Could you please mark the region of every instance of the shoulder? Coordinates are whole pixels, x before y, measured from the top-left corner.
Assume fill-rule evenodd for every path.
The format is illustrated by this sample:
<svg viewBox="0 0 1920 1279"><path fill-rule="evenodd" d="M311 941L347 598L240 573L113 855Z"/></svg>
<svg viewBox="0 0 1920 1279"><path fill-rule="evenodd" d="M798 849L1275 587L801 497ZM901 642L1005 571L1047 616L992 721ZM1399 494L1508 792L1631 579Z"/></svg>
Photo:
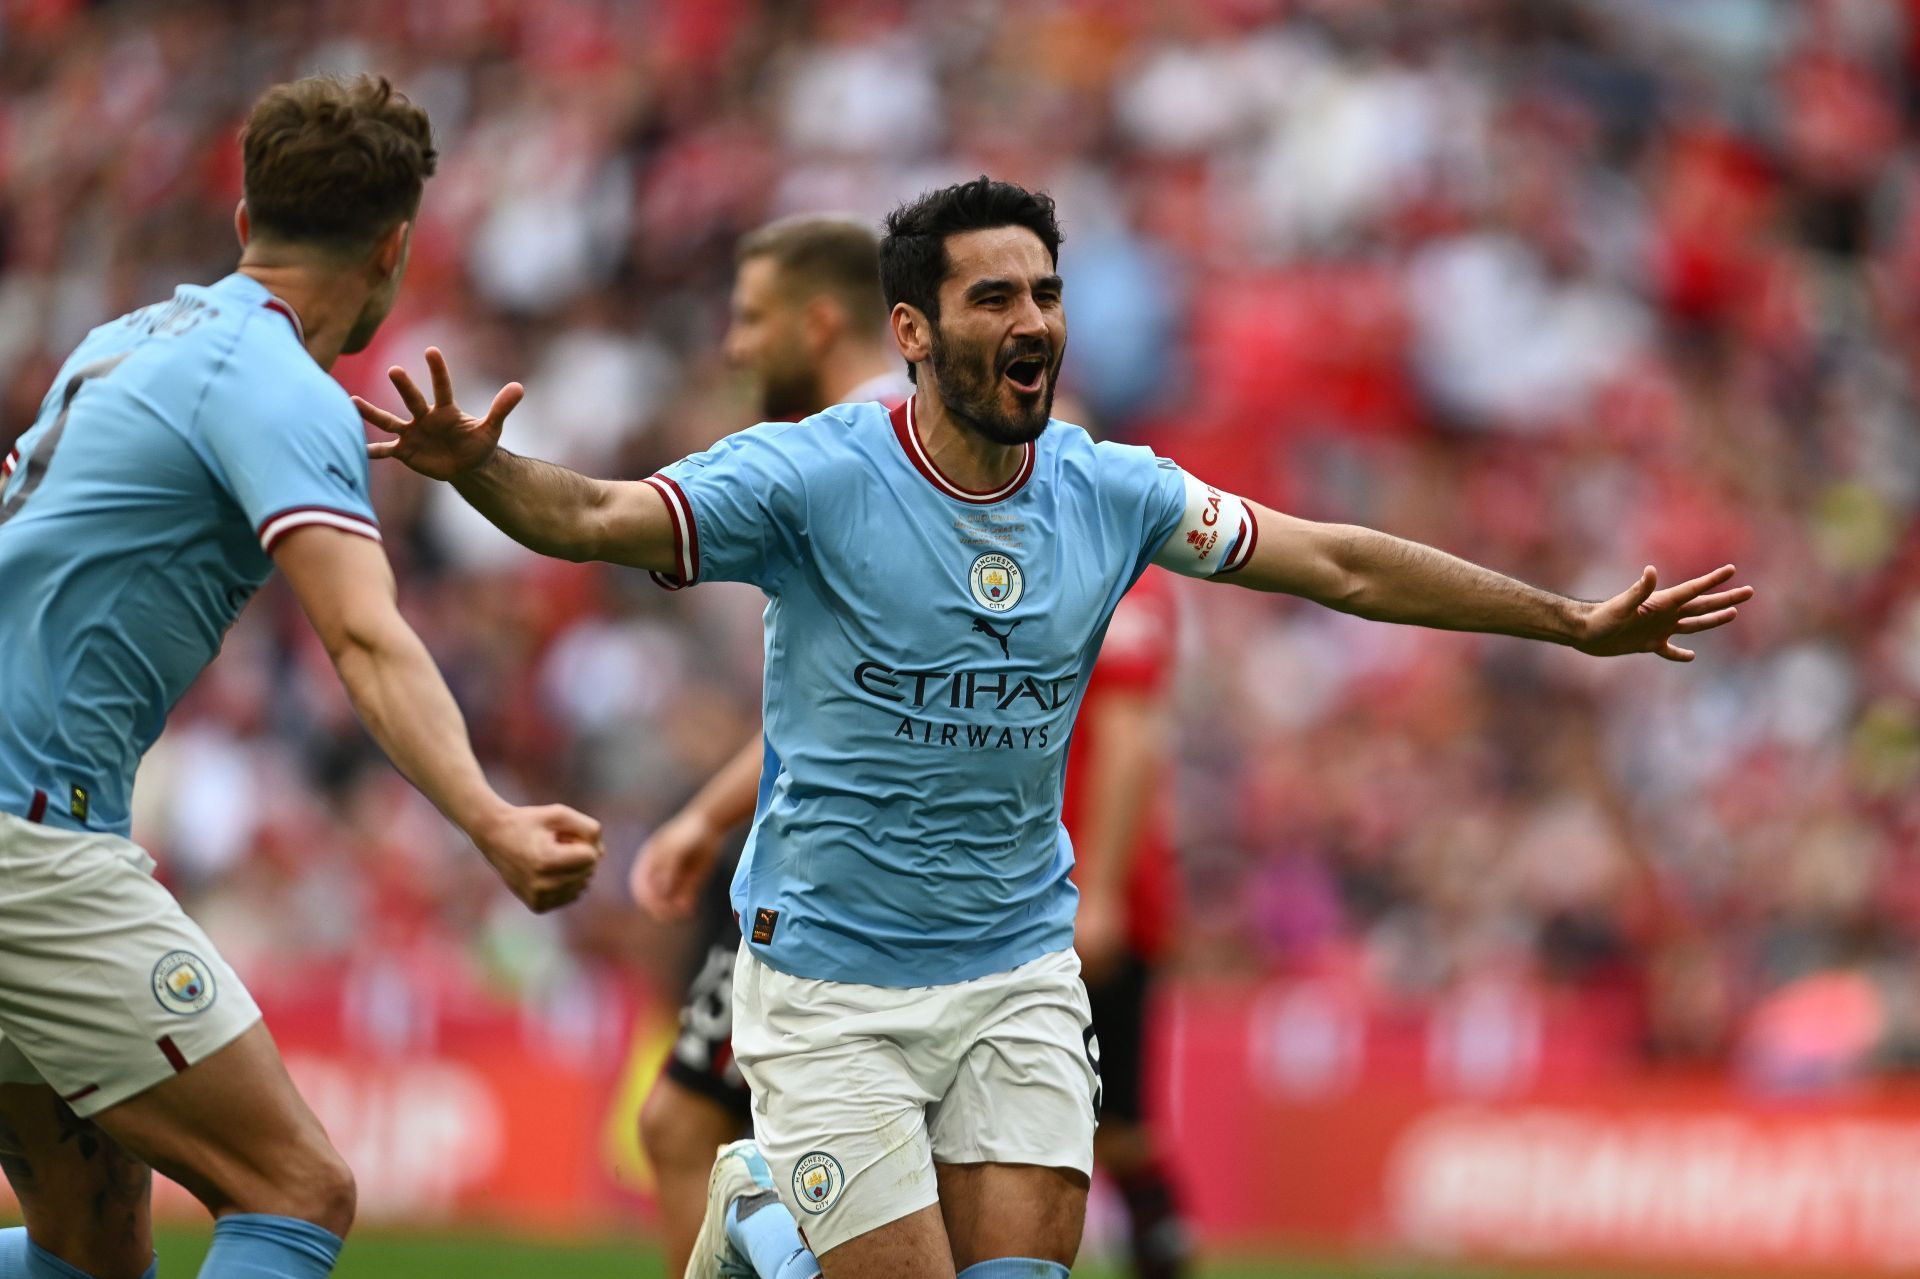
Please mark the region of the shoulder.
<svg viewBox="0 0 1920 1279"><path fill-rule="evenodd" d="M277 315L263 308L254 308L259 313L241 316L232 346L214 376L218 392L229 405L252 406L283 421L363 436L359 418L346 390L319 366Z"/></svg>
<svg viewBox="0 0 1920 1279"><path fill-rule="evenodd" d="M1041 438L1056 471L1069 480L1076 478L1096 488L1101 494L1135 498L1179 482L1178 466L1146 447L1094 439L1084 428L1057 420Z"/></svg>

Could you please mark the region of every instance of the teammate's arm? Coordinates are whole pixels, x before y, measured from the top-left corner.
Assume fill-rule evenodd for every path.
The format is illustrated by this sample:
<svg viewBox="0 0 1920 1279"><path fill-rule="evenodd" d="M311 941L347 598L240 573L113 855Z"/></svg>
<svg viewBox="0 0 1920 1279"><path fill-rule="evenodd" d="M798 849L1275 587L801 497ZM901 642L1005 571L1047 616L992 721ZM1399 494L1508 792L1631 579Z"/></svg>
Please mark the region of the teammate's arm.
<svg viewBox="0 0 1920 1279"><path fill-rule="evenodd" d="M514 808L491 789L474 755L461 714L424 645L398 612L391 569L377 541L317 523L291 531L274 546L273 559L286 577L333 662L361 720L395 765L454 823L467 833L514 894L537 912L565 905L584 891L602 854L600 823L562 805Z"/></svg>
<svg viewBox="0 0 1920 1279"><path fill-rule="evenodd" d="M630 874L629 887L635 902L657 919L666 922L685 918L692 912L700 886L711 872L726 834L753 816L764 757L763 743L757 737L744 746L680 811L657 828L640 850Z"/></svg>
<svg viewBox="0 0 1920 1279"><path fill-rule="evenodd" d="M677 569L674 527L663 496L647 482L597 480L550 463L516 455L498 446L505 419L525 394L519 383L510 383L497 394L485 417L472 418L457 407L445 358L437 348L428 348L426 354L435 400L430 406L404 369L392 368L388 374L412 418L406 421L356 396L353 402L365 421L398 437L368 445L372 458L394 457L431 478L450 481L473 506L510 537L541 554L575 561L602 560L669 574Z"/></svg>
<svg viewBox="0 0 1920 1279"><path fill-rule="evenodd" d="M1736 619L1736 605L1752 597L1749 585L1715 592L1735 574L1731 564L1666 590L1657 590L1657 571L1648 565L1637 582L1608 601L1579 601L1547 592L1431 547L1360 526L1321 523L1290 517L1247 501L1247 513L1259 532L1245 564L1220 578L1254 589L1291 593L1360 617L1443 629L1497 633L1566 644L1598 657L1650 651L1674 661L1692 661L1695 652L1678 646L1673 637L1714 629Z"/></svg>

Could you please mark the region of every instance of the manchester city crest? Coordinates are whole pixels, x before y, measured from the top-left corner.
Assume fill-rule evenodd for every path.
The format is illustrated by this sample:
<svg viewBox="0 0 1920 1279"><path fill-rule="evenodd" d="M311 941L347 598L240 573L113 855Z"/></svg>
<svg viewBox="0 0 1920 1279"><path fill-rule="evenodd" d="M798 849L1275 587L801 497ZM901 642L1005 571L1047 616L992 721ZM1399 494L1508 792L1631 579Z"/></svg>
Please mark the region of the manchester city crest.
<svg viewBox="0 0 1920 1279"><path fill-rule="evenodd" d="M971 593L978 605L995 612L1004 612L1012 608L1019 600L1023 592L1023 577L1019 566L1008 556L995 552L980 554L972 563L969 575Z"/></svg>
<svg viewBox="0 0 1920 1279"><path fill-rule="evenodd" d="M816 1151L803 1156L796 1165L793 1177L794 1197L804 1211L815 1215L825 1212L836 1200L844 1184L844 1172L836 1158L824 1152Z"/></svg>
<svg viewBox="0 0 1920 1279"><path fill-rule="evenodd" d="M199 1013L213 1004L217 993L212 967L199 957L187 951L173 951L162 957L153 970L152 987L156 1000L169 1012L184 1016Z"/></svg>

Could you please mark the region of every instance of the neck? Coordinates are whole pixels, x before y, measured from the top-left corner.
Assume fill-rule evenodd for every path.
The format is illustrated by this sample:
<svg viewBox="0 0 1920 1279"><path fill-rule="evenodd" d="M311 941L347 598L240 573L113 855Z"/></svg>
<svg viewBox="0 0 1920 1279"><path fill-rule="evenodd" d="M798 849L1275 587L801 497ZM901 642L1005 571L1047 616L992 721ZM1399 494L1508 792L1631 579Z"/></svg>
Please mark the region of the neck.
<svg viewBox="0 0 1920 1279"><path fill-rule="evenodd" d="M822 361L820 385L834 396L832 403L844 402L857 388L886 374L899 363L897 352L871 345L863 345L842 351L837 349Z"/></svg>
<svg viewBox="0 0 1920 1279"><path fill-rule="evenodd" d="M366 288L345 273L310 263L256 260L250 254L244 255L237 271L260 283L294 310L300 319L308 352L322 369L331 370L366 300Z"/></svg>
<svg viewBox="0 0 1920 1279"><path fill-rule="evenodd" d="M1027 444L1009 445L993 442L944 404L926 366L922 366L914 402L913 423L924 449L939 471L958 486L982 492L994 491L1015 477L1025 460Z"/></svg>

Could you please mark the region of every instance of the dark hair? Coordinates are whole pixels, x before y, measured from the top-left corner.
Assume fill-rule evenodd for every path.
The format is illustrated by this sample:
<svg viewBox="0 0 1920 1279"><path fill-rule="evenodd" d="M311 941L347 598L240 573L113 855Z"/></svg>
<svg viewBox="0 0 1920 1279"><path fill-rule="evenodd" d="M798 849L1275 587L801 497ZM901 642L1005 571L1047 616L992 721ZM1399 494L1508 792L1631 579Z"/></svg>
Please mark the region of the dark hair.
<svg viewBox="0 0 1920 1279"><path fill-rule="evenodd" d="M1006 226L1024 227L1039 237L1057 267L1061 238L1052 197L1006 182L983 177L930 192L890 212L879 248L881 286L888 311L901 301L920 309L931 321L939 318L938 292L950 269L945 240L951 235Z"/></svg>
<svg viewBox="0 0 1920 1279"><path fill-rule="evenodd" d="M425 180L434 172L437 158L426 113L379 76L361 75L349 78L318 76L270 87L254 105L240 134L244 165L244 196L254 231L276 239L311 244L336 252L358 252L417 212Z"/></svg>
<svg viewBox="0 0 1920 1279"><path fill-rule="evenodd" d="M876 334L884 328L887 312L880 293L878 241L872 231L862 223L843 217L801 215L777 220L746 234L738 243L735 255L736 266L759 256L772 260L779 272L783 289L801 299L820 293L830 294L840 302L857 328Z"/></svg>

